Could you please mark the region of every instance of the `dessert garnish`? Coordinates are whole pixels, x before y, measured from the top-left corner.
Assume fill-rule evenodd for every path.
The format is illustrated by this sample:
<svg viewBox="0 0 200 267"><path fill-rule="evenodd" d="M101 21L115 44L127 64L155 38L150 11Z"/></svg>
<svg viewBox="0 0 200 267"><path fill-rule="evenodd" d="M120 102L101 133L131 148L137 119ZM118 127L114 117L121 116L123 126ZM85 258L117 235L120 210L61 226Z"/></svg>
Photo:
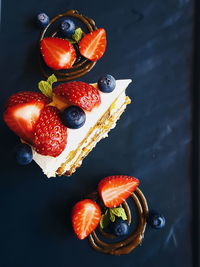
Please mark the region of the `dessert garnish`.
<svg viewBox="0 0 200 267"><path fill-rule="evenodd" d="M19 144L15 147L14 152L14 156L17 163L21 165L25 165L29 164L32 160L32 158L33 156L31 147L29 145L25 144L21 143L23 144Z"/></svg>
<svg viewBox="0 0 200 267"><path fill-rule="evenodd" d="M98 81L98 86L99 90L105 93L109 93L113 91L114 90L116 86L116 82L113 76L108 74L107 75L100 77Z"/></svg>
<svg viewBox="0 0 200 267"><path fill-rule="evenodd" d="M74 105L76 105L83 109L87 111L92 111L93 108L99 106L101 102L101 99L100 94L98 89L91 85L84 82L77 81L73 81L75 82L63 83L59 85L53 89L53 92L55 96L62 97L63 101L66 101Z"/></svg>
<svg viewBox="0 0 200 267"><path fill-rule="evenodd" d="M56 107L52 106L46 106L42 111L40 116L35 126L34 133L33 145L36 152L43 155L47 155L49 156L56 157L61 154L64 149L65 149L67 142L67 128L62 122L60 118L60 112Z"/></svg>
<svg viewBox="0 0 200 267"><path fill-rule="evenodd" d="M126 107L130 100L125 94L126 89L131 80L121 80L115 81L114 77L110 75L106 75L101 78L99 84L90 84L79 81L68 82L53 86L57 79L53 73L46 81L39 81L38 86L41 92L20 92L13 95L9 98L5 106L4 120L9 128L20 137L22 143L25 143L31 147L33 160L40 166L48 177L59 175L70 175L80 166L83 159L89 153L99 140L107 136L108 131L115 127L116 122Z"/></svg>
<svg viewBox="0 0 200 267"><path fill-rule="evenodd" d="M57 15L48 22L48 16L44 13L39 14L37 17L37 21L41 28L44 28L40 38L41 62L41 67L43 74L47 77L53 73L58 77L58 81L69 81L82 76L91 70L99 59L103 56L106 48L106 31L102 28L97 28L93 20L81 14L76 10L68 10L67 12Z"/></svg>
<svg viewBox="0 0 200 267"><path fill-rule="evenodd" d="M71 68L74 63L76 59L76 54L75 50L73 46L69 41L58 38L52 37L48 37L50 38L44 38L40 43L40 47L43 58L43 59L48 66L56 70L65 69Z"/></svg>
<svg viewBox="0 0 200 267"><path fill-rule="evenodd" d="M19 92L9 97L9 98L6 104L5 110L3 116L4 120L10 129L21 138L28 143L33 144L35 126L40 116L42 109L52 101L47 97L41 93L33 92Z"/></svg>
<svg viewBox="0 0 200 267"><path fill-rule="evenodd" d="M86 119L86 115L84 111L84 110L77 106L70 106L66 108L65 108L63 112L62 111L61 119L63 124L67 127L73 129L77 129L81 127L85 124Z"/></svg>
<svg viewBox="0 0 200 267"><path fill-rule="evenodd" d="M165 225L165 217L161 214L153 210L150 210L148 215L147 218L147 222L152 228L156 229L160 229L164 227Z"/></svg>
<svg viewBox="0 0 200 267"><path fill-rule="evenodd" d="M47 14L45 13L39 13L36 18L37 25L41 28L45 28L49 23L50 20Z"/></svg>
<svg viewBox="0 0 200 267"><path fill-rule="evenodd" d="M139 180L133 177L124 175L116 175L107 177L101 180L98 186L98 193L95 192L88 196L88 198L77 203L74 207L72 213L72 225L75 233L80 240L88 237L89 245L94 249L100 252L115 255L128 254L138 245L142 242L144 235L146 224L146 219L148 212L148 208L146 200L141 191L137 188L139 184ZM135 230L131 229L131 211L128 202L126 201L130 196L137 208L138 216L138 224ZM86 202L90 201L91 204L87 206L88 214L86 211L82 212L76 206ZM123 239L120 242L118 238L115 243L114 239L119 237ZM90 205L94 205L91 208ZM89 217L89 220L85 219Z"/></svg>
<svg viewBox="0 0 200 267"><path fill-rule="evenodd" d="M78 238L81 240L88 236L98 225L101 218L101 212L100 208L95 202L90 199L85 199L75 204L72 211L72 223L74 231Z"/></svg>
<svg viewBox="0 0 200 267"><path fill-rule="evenodd" d="M73 21L69 19L66 19L62 21L60 25L60 29L62 36L64 36L70 38L71 38L74 33L75 33L76 27Z"/></svg>

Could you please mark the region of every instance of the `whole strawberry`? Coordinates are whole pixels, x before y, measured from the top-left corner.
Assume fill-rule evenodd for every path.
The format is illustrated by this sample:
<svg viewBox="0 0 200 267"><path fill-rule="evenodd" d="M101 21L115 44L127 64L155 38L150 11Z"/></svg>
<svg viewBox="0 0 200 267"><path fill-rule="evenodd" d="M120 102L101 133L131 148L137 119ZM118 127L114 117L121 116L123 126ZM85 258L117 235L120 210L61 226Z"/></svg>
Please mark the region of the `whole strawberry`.
<svg viewBox="0 0 200 267"><path fill-rule="evenodd" d="M83 109L87 111L91 111L94 107L98 106L101 102L100 94L98 89L89 84L83 82L77 81L73 81L75 82L70 82L61 84L56 87L55 87L53 91L55 96L60 96L66 99L69 104L76 105Z"/></svg>
<svg viewBox="0 0 200 267"><path fill-rule="evenodd" d="M42 111L38 121L37 122L35 127L34 140L34 145L35 149L39 154L46 155L54 157L56 157L61 154L64 149L65 149L67 141L67 129L62 123L60 119L60 112L56 107L50 106L46 106Z"/></svg>

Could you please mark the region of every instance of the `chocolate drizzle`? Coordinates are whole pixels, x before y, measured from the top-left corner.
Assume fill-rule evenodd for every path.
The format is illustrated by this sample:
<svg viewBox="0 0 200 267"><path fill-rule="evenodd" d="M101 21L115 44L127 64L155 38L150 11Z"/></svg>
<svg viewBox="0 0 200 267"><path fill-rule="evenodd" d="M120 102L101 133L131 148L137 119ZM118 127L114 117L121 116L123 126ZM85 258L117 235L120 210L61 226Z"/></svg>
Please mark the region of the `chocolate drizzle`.
<svg viewBox="0 0 200 267"><path fill-rule="evenodd" d="M89 239L89 243L93 249L100 252L113 255L118 255L127 254L129 253L142 242L143 239L146 226L146 218L148 211L148 206L145 198L143 194L139 188L137 188L134 193L132 193L131 197L134 202L136 205L138 213L139 220L138 223L136 230L125 239L119 242L110 243L108 242L102 241L99 236L101 235L103 237L109 239L114 239L115 237L114 235L104 232L100 227L96 230L91 233L88 238ZM131 211L129 206L127 202L125 200L122 205L125 210L127 217L128 224L131 224Z"/></svg>
<svg viewBox="0 0 200 267"><path fill-rule="evenodd" d="M90 71L94 66L96 63L84 58L82 58L78 61L76 61L72 67L70 69L62 70L57 71L50 68L45 64L42 58L40 58L40 64L42 72L45 77L49 77L52 73L54 73L59 81L67 81L75 79L84 75ZM58 31L53 31L49 36L48 32L49 28L53 26L60 18L69 17L73 17L81 21L86 27L89 33L97 29L95 23L92 19L85 16L81 14L76 10L69 10L64 13L56 16L52 19L51 20L47 26L43 31L40 38L40 42L43 38L48 37L53 37L57 36Z"/></svg>

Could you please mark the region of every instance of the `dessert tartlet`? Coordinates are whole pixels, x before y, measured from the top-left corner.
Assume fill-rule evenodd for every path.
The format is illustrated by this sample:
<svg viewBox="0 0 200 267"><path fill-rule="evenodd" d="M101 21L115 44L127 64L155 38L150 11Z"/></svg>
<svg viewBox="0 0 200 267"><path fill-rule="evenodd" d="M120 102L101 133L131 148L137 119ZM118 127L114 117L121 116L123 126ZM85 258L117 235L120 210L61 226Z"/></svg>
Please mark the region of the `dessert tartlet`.
<svg viewBox="0 0 200 267"><path fill-rule="evenodd" d="M162 229L165 225L165 217L155 211L148 210L148 205L145 197L142 192L138 187L139 183L140 183L138 179L127 175L115 175L103 178L98 185L98 190L87 196L87 198L76 203L72 209L71 219L74 232L78 239L81 240L88 238L88 242L91 247L98 252L114 255L119 255L128 254L133 251L136 247L142 243L147 223L154 229Z"/></svg>
<svg viewBox="0 0 200 267"><path fill-rule="evenodd" d="M75 233L80 240L88 237L89 245L94 249L99 252L114 255L128 254L141 243L144 237L148 212L148 207L146 199L140 189L138 188L139 180L131 176L117 175L104 178L98 185L98 192L95 192L89 195L88 198L78 202L73 208L72 213L72 225ZM137 217L137 226L134 228L132 224L132 217L136 220ZM129 203L125 200L130 197L133 202L130 209ZM132 216L133 204L136 206L137 212ZM85 218L88 218L86 223Z"/></svg>
<svg viewBox="0 0 200 267"><path fill-rule="evenodd" d="M73 80L84 75L89 72L103 55L106 48L106 31L102 28L98 29L93 20L81 14L76 10L69 10L64 13L56 16L50 20L46 14L42 13L38 15L37 19L39 23L38 24L43 27L40 39L40 52L41 50L40 63L42 72L46 78L47 77L54 73L59 81L66 81Z"/></svg>
<svg viewBox="0 0 200 267"><path fill-rule="evenodd" d="M124 111L127 105L131 102L129 97L126 94L126 89L131 82L131 79L123 80L116 80L110 75L99 78L98 83L90 84L78 81L62 83L52 89L52 84L57 81L56 77L53 75L46 81L39 82L39 87L42 93L30 92L20 92L13 95L9 98L5 107L4 116L4 120L10 129L18 135L23 143L21 149L19 148L17 158L19 158L18 162L26 164L29 163L31 158L39 165L47 177L54 177L57 175L71 175L77 168L81 166L83 160L102 138L107 137L109 131L116 126L116 122ZM27 148L27 144L31 147L31 151Z"/></svg>

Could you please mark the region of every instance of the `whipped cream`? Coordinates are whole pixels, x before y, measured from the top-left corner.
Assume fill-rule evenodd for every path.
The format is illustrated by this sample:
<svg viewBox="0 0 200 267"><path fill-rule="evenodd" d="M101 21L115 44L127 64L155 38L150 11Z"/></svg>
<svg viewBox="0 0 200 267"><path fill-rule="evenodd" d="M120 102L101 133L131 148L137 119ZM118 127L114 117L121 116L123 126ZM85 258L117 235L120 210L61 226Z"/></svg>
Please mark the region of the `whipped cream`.
<svg viewBox="0 0 200 267"><path fill-rule="evenodd" d="M85 139L89 131L105 113L116 99L119 98L114 105L111 112L114 112L119 109L123 102L125 98L125 91L128 86L131 82L130 78L125 80L116 80L116 87L113 92L109 93L104 93L100 91L101 100L101 104L90 112L86 112L86 121L82 128L76 129L68 129L67 144L65 150L57 157L46 156L39 154L32 147L33 153L33 159L42 169L44 173L49 177L55 177L57 169L65 162L68 154L72 151L76 150L81 142ZM73 160L69 163L72 167ZM66 171L70 166L66 165ZM93 86L97 86L97 84L92 84Z"/></svg>

